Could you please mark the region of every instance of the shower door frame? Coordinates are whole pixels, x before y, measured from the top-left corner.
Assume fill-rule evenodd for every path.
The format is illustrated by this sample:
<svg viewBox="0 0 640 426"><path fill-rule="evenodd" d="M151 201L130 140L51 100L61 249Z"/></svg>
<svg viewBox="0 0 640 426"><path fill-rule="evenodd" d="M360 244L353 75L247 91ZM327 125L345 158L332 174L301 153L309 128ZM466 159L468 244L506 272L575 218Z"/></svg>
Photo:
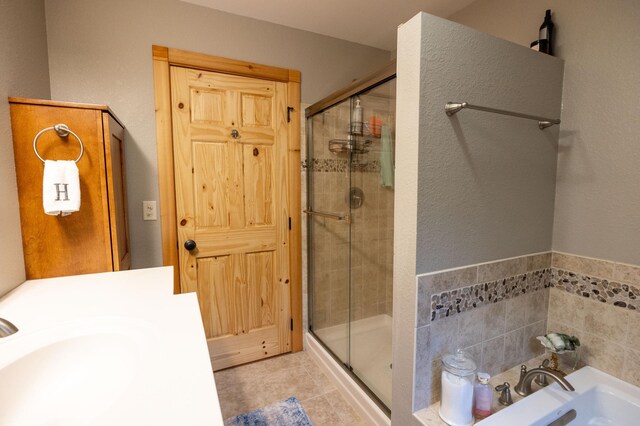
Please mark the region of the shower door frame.
<svg viewBox="0 0 640 426"><path fill-rule="evenodd" d="M312 138L313 130L310 125L310 118L348 99L373 89L396 78L396 61L392 60L389 64L375 72L328 96L305 109L306 143L306 156L308 161L312 151ZM352 368L349 364L350 360L351 310L351 291L349 291L349 317L348 326L349 346L347 352L348 363L343 362L323 341L313 330L313 298L312 283L313 279L312 264L312 254L310 249L307 249L307 278L308 282L307 289L308 299L307 303L309 320L308 331L315 337L317 341L324 349L345 371L376 404L382 410L390 417L391 413L390 408L354 373ZM308 168L306 177L307 183L307 199L306 212L312 211L310 192L312 188L312 175ZM307 219L307 247L311 247L312 231L312 217L308 212ZM349 153L349 167L351 167L352 153ZM351 254L349 260L349 270L351 270ZM351 271L349 277L349 287L351 287ZM351 181L351 170L348 177ZM351 234L351 226L349 222L350 232Z"/></svg>

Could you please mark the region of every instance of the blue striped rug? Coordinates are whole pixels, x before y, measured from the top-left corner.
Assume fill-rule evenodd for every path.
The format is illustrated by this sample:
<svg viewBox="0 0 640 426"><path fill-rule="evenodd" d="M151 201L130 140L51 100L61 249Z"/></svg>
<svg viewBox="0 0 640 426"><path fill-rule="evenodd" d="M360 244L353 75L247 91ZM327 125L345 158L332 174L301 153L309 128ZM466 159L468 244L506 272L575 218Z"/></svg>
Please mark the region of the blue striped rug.
<svg viewBox="0 0 640 426"><path fill-rule="evenodd" d="M225 426L312 426L312 424L300 403L296 397L291 397L287 399L228 419L224 421Z"/></svg>

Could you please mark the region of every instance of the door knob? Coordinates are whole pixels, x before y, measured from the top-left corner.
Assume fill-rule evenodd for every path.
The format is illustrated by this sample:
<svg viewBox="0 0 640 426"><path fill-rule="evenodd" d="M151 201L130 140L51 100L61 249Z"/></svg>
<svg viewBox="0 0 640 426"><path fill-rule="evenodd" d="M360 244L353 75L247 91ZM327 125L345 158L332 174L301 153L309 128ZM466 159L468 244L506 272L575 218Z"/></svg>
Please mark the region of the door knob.
<svg viewBox="0 0 640 426"><path fill-rule="evenodd" d="M239 130L233 129L231 132L231 137L234 139L238 139L240 136L239 132L237 131Z"/></svg>
<svg viewBox="0 0 640 426"><path fill-rule="evenodd" d="M186 240L184 244L185 249L186 249L191 252L192 251L195 249L196 249L197 245L195 241L193 240Z"/></svg>

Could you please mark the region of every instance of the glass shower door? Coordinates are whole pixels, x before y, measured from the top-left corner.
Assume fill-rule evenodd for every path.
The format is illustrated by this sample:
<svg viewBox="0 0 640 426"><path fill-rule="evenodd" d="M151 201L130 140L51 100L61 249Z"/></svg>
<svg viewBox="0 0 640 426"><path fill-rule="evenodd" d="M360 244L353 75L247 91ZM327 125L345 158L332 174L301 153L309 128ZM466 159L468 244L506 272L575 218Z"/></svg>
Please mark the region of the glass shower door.
<svg viewBox="0 0 640 426"><path fill-rule="evenodd" d="M391 344L393 233L393 170L395 107L395 78L375 85L367 90L313 114L307 121L308 238L310 329L330 351L387 412L391 404Z"/></svg>
<svg viewBox="0 0 640 426"><path fill-rule="evenodd" d="M348 157L331 151L329 140L348 140L350 105L348 100L309 118L308 126L308 142L307 170L308 176L308 197L309 279L311 318L310 328L341 362L347 366L349 360L350 236L349 204L345 196L349 191L350 181Z"/></svg>
<svg viewBox="0 0 640 426"><path fill-rule="evenodd" d="M351 284L350 367L355 374L387 407L391 407L391 340L393 265L393 217L394 199L393 180L394 174L393 165L395 124L395 78L356 96L362 109L363 124L361 135L356 135L357 147L351 154L351 251Z"/></svg>

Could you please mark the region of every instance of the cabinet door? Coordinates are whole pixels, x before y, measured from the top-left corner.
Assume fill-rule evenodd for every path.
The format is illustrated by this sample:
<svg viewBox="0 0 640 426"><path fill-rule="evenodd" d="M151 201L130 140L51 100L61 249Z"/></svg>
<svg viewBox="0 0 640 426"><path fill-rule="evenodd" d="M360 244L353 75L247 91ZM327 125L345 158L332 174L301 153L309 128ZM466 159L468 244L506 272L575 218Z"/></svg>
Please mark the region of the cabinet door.
<svg viewBox="0 0 640 426"><path fill-rule="evenodd" d="M27 104L11 103L11 112L13 139L20 208L26 275L26 279L34 279L109 271L113 269L107 208L108 204L104 169L105 157L102 116L99 110ZM41 130L63 122L82 139L85 153L77 164L79 170L81 193L81 206L79 211L64 217L46 215L43 210L42 198L43 164L36 156L33 149L33 137ZM44 159L57 160L76 159L80 149L78 141L72 136L64 138L57 135L55 131L47 131L38 138L37 145L38 152Z"/></svg>
<svg viewBox="0 0 640 426"><path fill-rule="evenodd" d="M129 247L129 235L128 231L126 187L124 157L124 129L109 113L103 112L102 116L103 122L105 145L106 166L108 185L109 214L111 229L111 241L114 271L125 270L129 269L131 261Z"/></svg>

